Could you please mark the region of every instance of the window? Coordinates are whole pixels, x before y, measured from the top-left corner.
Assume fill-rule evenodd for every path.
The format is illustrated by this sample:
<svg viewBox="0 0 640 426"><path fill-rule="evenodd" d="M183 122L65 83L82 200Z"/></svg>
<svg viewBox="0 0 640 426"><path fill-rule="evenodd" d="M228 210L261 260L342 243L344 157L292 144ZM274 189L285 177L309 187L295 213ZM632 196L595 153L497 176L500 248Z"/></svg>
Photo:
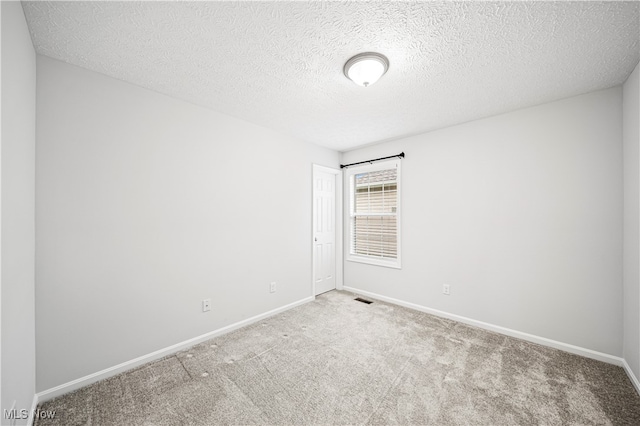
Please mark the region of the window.
<svg viewBox="0 0 640 426"><path fill-rule="evenodd" d="M397 268L400 268L400 187L400 160L394 160L348 169L348 180L350 184L350 221L349 250L347 260Z"/></svg>

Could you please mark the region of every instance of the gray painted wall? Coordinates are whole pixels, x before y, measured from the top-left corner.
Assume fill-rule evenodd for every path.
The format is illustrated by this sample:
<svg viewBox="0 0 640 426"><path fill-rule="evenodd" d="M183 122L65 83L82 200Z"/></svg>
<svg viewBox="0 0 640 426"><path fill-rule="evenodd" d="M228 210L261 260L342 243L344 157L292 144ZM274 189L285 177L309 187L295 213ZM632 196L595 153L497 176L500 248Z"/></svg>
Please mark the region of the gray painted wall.
<svg viewBox="0 0 640 426"><path fill-rule="evenodd" d="M344 153L343 162L348 163L404 152L406 156L402 163L403 249L402 270L397 270L346 261L344 267L345 285L484 322L617 356L622 354L622 90L618 87ZM442 285L450 284L451 296L442 295Z"/></svg>
<svg viewBox="0 0 640 426"><path fill-rule="evenodd" d="M312 295L311 240L312 162L336 168L340 154L213 111L45 57L38 55L37 164L37 246L36 265L37 287L37 390L42 391L67 382L302 299ZM201 300L212 298L212 312L201 313ZM277 281L277 293L269 293L269 282Z"/></svg>
<svg viewBox="0 0 640 426"><path fill-rule="evenodd" d="M16 410L30 410L35 391L34 246L35 119L36 85L36 58L21 5L17 2L2 1L1 5L2 23L2 100L1 185L1 301L2 395L2 418L6 409L10 409L14 401ZM17 424L25 424L27 420L20 420ZM3 424L10 423L3 418Z"/></svg>
<svg viewBox="0 0 640 426"><path fill-rule="evenodd" d="M624 161L624 286L623 294L624 298L624 357L637 378L640 378L640 228L640 211L639 207L640 195L640 153L639 149L640 139L640 105L639 64L623 86L623 127L624 143L623 147Z"/></svg>

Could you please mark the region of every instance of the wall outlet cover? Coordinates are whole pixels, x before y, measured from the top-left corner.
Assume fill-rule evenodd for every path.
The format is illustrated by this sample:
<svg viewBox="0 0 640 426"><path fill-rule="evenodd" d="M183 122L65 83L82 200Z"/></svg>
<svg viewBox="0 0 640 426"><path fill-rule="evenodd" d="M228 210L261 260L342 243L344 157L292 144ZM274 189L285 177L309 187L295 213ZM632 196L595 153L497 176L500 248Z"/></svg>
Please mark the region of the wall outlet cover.
<svg viewBox="0 0 640 426"><path fill-rule="evenodd" d="M211 299L204 299L202 302L202 311L205 312L210 311L211 309Z"/></svg>

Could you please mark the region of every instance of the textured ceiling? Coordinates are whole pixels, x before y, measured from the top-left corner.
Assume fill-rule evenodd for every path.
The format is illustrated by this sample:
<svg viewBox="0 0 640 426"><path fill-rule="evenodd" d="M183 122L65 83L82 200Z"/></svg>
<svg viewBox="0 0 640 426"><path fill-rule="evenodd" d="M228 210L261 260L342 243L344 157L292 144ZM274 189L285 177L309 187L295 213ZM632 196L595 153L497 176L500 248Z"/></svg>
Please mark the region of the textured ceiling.
<svg viewBox="0 0 640 426"><path fill-rule="evenodd" d="M328 147L345 151L361 145L415 134L559 98L622 84L640 59L639 2L182 2L80 2L22 2L37 53L58 59L271 128ZM341 71L347 59L362 51L378 51L390 59L390 70L378 83L366 89L346 79Z"/></svg>

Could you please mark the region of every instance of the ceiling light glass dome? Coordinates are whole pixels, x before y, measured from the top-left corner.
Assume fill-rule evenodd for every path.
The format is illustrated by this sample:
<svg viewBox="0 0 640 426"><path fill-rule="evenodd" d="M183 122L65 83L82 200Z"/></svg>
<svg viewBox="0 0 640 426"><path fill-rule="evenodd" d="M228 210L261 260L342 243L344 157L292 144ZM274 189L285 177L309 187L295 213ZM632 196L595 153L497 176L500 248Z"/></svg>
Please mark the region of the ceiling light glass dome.
<svg viewBox="0 0 640 426"><path fill-rule="evenodd" d="M389 61L384 55L373 52L366 52L357 55L349 59L344 66L344 75L360 86L367 87L375 83L381 76L385 74L389 66Z"/></svg>

